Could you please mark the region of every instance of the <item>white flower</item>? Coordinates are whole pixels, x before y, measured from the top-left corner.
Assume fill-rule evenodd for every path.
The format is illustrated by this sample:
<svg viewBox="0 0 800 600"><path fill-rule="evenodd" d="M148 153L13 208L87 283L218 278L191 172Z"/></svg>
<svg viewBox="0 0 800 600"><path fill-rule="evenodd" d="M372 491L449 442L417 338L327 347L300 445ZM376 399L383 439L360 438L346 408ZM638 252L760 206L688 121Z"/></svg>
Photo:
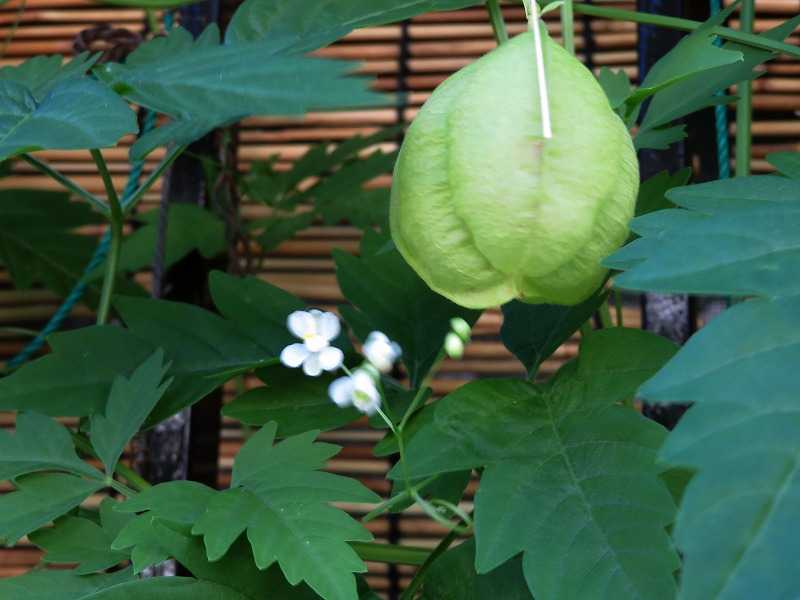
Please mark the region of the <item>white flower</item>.
<svg viewBox="0 0 800 600"><path fill-rule="evenodd" d="M365 371L358 369L350 376L342 377L333 381L329 387L329 397L340 407L353 406L361 412L370 415L374 414L381 405L381 397L371 376Z"/></svg>
<svg viewBox="0 0 800 600"><path fill-rule="evenodd" d="M340 367L343 361L343 352L338 348L330 346L330 342L340 334L340 324L336 314L314 310L309 311L296 311L290 314L287 320L288 329L297 337L304 341L300 343L295 343L288 346L281 352L280 361L287 367L296 368L302 365L304 373L310 376L319 376L323 370L334 371Z"/></svg>
<svg viewBox="0 0 800 600"><path fill-rule="evenodd" d="M373 365L382 373L388 373L402 353L400 346L395 342L393 342L384 334L378 331L373 331L368 336L363 346L363 353L369 362Z"/></svg>

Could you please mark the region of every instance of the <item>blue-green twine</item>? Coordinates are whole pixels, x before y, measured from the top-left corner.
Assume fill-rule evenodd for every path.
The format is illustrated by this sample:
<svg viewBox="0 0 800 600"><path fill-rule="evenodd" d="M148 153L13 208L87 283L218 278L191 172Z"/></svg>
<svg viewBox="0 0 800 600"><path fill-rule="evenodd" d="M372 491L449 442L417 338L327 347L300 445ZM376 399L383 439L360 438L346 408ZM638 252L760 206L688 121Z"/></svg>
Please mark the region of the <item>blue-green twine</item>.
<svg viewBox="0 0 800 600"><path fill-rule="evenodd" d="M715 108L715 116L717 140L718 161L719 169L719 179L725 179L730 178L731 174L730 167L730 155L728 125L728 114L726 105L717 105ZM721 0L710 0L710 7L712 16L718 14L721 10ZM717 37L715 44L720 47L723 43L721 38ZM719 91L718 95L724 95L725 91Z"/></svg>
<svg viewBox="0 0 800 600"><path fill-rule="evenodd" d="M14 370L26 362L42 348L50 335L58 331L63 323L83 296L87 288L86 277L104 262L107 256L111 240L111 233L109 229L104 232L92 257L84 270L83 276L74 286L70 292L39 334L28 343L21 352L9 360L6 366L7 370ZM144 160L132 162L128 181L122 195L121 203L123 208L127 207L136 191L143 171ZM156 112L148 111L145 116L142 133L146 133L154 128L156 123ZM172 30L174 23L173 11L167 9L163 14L164 29L168 32Z"/></svg>

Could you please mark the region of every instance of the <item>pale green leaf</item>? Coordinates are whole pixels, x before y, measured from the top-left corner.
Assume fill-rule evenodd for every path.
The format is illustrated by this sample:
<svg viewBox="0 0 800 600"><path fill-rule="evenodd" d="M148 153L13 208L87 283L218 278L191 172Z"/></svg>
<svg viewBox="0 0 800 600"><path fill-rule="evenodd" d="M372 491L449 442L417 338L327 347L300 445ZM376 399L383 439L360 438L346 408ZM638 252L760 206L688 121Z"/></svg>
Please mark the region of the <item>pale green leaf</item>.
<svg viewBox="0 0 800 600"><path fill-rule="evenodd" d="M90 434L91 443L105 467L108 474L113 473L126 444L137 432L171 383L172 379L164 381L164 376L170 365L164 365L164 354L162 350L158 350L137 368L129 378L120 375L113 382L104 413L92 415Z"/></svg>
<svg viewBox="0 0 800 600"><path fill-rule="evenodd" d="M25 412L18 415L14 434L8 431L0 430L0 480L11 479L27 473L49 470L57 470L97 479L102 479L101 473L77 457L69 431L62 425L50 418L36 413Z"/></svg>
<svg viewBox="0 0 800 600"><path fill-rule="evenodd" d="M63 515L80 504L91 494L104 487L104 482L95 480L85 480L70 474L58 473L35 473L19 477L15 482L17 490L0 497L0 539L9 545L13 544L20 538Z"/></svg>

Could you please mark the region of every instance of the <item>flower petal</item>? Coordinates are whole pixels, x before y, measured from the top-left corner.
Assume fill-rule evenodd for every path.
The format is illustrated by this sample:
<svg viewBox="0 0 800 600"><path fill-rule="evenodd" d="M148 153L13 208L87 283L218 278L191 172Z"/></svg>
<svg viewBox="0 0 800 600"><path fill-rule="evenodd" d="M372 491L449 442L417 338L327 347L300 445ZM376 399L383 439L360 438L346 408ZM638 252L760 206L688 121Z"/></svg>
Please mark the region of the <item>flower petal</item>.
<svg viewBox="0 0 800 600"><path fill-rule="evenodd" d="M292 334L301 339L303 339L308 336L313 335L317 332L315 319L309 312L303 311L295 311L288 316L287 321L288 328Z"/></svg>
<svg viewBox="0 0 800 600"><path fill-rule="evenodd" d="M328 312L323 312L315 316L317 323L317 333L330 341L336 338L339 334L341 330L340 322L338 318L334 313Z"/></svg>
<svg viewBox="0 0 800 600"><path fill-rule="evenodd" d="M323 369L331 372L336 370L343 364L344 354L339 348L329 346L319 353L320 363Z"/></svg>
<svg viewBox="0 0 800 600"><path fill-rule="evenodd" d="M372 342L377 342L379 341L384 343L389 344L390 342L389 338L383 333L379 331L372 331L365 340L365 344L368 344Z"/></svg>
<svg viewBox="0 0 800 600"><path fill-rule="evenodd" d="M354 384L350 376L338 378L331 383L328 389L328 394L332 401L340 407L346 407L352 405L352 393L354 388Z"/></svg>
<svg viewBox="0 0 800 600"><path fill-rule="evenodd" d="M322 371L322 367L320 363L320 355L317 353L310 353L308 357L303 364L303 370L306 375L310 376L315 377L320 375Z"/></svg>
<svg viewBox="0 0 800 600"><path fill-rule="evenodd" d="M305 344L308 350L313 353L317 353L320 352L329 346L329 341L325 337L317 334L310 336L306 337Z"/></svg>
<svg viewBox="0 0 800 600"><path fill-rule="evenodd" d="M306 360L310 353L304 344L300 343L294 343L284 348L280 356L281 363L290 368L297 368Z"/></svg>

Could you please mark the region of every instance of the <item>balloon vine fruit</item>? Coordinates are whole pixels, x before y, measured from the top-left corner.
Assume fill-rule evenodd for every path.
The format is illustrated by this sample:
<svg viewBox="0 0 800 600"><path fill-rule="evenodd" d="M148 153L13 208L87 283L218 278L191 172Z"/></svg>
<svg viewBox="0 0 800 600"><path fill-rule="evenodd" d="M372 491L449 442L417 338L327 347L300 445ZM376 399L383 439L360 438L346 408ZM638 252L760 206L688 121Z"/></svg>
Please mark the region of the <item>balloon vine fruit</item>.
<svg viewBox="0 0 800 600"><path fill-rule="evenodd" d="M543 40L552 115L553 138L543 140L533 36L529 33L518 36L452 76L435 91L410 127L395 168L391 205L391 234L406 260L432 289L465 307L484 308L517 299L532 303L577 304L591 295L604 280L606 270L599 263L625 241L634 211L639 182L638 164L630 135L590 71L546 35Z"/></svg>

